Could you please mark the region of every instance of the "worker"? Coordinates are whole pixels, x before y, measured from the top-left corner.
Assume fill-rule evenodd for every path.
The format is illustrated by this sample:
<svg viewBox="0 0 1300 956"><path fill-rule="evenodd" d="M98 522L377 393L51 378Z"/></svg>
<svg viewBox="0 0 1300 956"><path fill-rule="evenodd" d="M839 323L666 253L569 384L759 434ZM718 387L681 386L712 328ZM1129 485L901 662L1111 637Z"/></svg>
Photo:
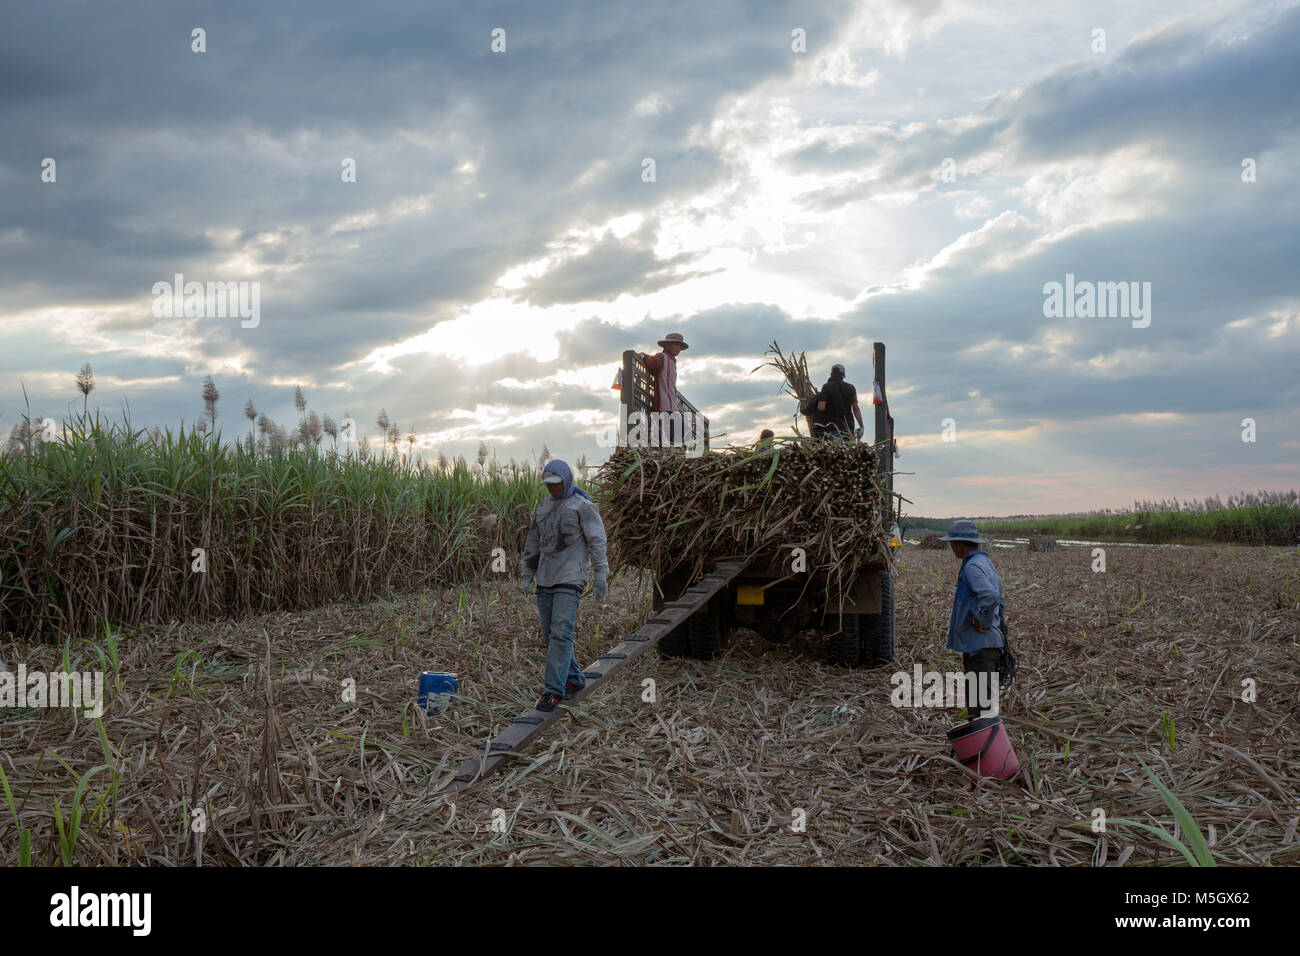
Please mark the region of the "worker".
<svg viewBox="0 0 1300 956"><path fill-rule="evenodd" d="M771 445L775 438L775 434L773 430L769 429L763 429L760 433L757 445L758 447L762 447Z"/></svg>
<svg viewBox="0 0 1300 956"><path fill-rule="evenodd" d="M652 408L652 412L682 413L678 402L676 385L677 377L677 356L689 347L681 334L673 332L657 343L663 349L660 353L653 355L640 353L641 358L650 372L655 375L655 384ZM671 444L678 440L677 429L677 419L670 418L668 443Z"/></svg>
<svg viewBox="0 0 1300 956"><path fill-rule="evenodd" d="M547 642L544 692L535 708L546 713L554 710L562 700L584 688L586 679L577 664L573 649L574 632L580 599L586 588L589 569L594 565L593 591L598 601L607 597L608 562L606 552L606 533L598 510L588 494L575 484L570 467L563 460L554 460L544 465L542 480L550 495L537 506L528 532L522 560L521 590L528 595L530 585L536 580L537 606L543 639Z"/></svg>
<svg viewBox="0 0 1300 956"><path fill-rule="evenodd" d="M938 540L949 543L953 554L962 561L948 629L947 649L962 652L967 689L967 710L970 720L997 712L997 675L1002 668L1002 657L1005 646L1003 623L1004 600L1000 578L985 547L988 543L972 520L954 521L947 534Z"/></svg>
<svg viewBox="0 0 1300 956"><path fill-rule="evenodd" d="M860 439L864 432L863 420L855 387L844 380L846 372L842 364L837 363L832 366L830 377L818 392L807 401L801 409L801 413L810 417L814 438L846 438L853 434ZM856 434L853 428L853 419L857 422Z"/></svg>

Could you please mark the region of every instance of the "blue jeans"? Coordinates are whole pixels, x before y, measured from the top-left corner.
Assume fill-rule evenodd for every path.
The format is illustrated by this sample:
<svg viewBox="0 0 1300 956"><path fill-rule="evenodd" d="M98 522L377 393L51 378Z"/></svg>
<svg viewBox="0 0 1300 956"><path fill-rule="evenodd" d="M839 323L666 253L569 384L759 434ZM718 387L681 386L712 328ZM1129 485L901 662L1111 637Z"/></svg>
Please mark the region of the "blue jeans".
<svg viewBox="0 0 1300 956"><path fill-rule="evenodd" d="M566 692L566 681L580 686L585 683L585 679L577 664L573 649L574 632L580 596L566 590L553 593L537 593L537 603L542 634L547 641L547 655L545 673L545 691L564 697Z"/></svg>

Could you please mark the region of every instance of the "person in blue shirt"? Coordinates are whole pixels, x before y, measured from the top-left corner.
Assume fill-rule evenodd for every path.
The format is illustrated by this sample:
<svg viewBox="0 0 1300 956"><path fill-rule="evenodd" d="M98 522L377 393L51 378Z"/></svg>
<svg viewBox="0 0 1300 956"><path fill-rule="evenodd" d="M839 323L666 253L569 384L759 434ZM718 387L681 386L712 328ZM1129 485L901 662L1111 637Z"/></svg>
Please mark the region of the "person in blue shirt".
<svg viewBox="0 0 1300 956"><path fill-rule="evenodd" d="M972 720L995 711L996 702L984 696L994 687L1005 644L1003 625L1004 602L1000 578L987 551L982 549L988 542L979 532L973 520L957 520L940 540L949 543L953 553L962 563L958 578L948 632L946 648L962 653L968 688L981 689L981 693L973 702L968 691L968 714Z"/></svg>

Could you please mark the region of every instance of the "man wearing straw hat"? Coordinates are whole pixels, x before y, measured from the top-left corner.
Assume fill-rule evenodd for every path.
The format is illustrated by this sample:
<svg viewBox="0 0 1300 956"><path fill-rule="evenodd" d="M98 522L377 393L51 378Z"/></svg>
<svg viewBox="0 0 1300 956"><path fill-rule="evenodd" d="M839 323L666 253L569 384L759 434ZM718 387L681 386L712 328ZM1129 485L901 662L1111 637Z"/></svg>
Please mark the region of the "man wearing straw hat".
<svg viewBox="0 0 1300 956"><path fill-rule="evenodd" d="M654 355L644 353L640 355L648 370L655 375L655 384L652 412L680 413L676 387L677 373L677 356L689 346L680 333L673 332L657 343L663 351ZM668 418L670 444L677 439L675 423L676 419Z"/></svg>
<svg viewBox="0 0 1300 956"><path fill-rule="evenodd" d="M573 643L579 602L586 587L589 568L594 565L593 590L598 601L607 597L608 562L606 552L606 534L599 512L587 493L575 485L570 467L563 460L554 460L544 465L542 481L550 494L537 507L528 532L522 560L521 588L526 594L535 579L537 586L537 606L542 633L547 642L544 693L535 708L546 713L555 710L560 701L582 689L586 680L574 656Z"/></svg>
<svg viewBox="0 0 1300 956"><path fill-rule="evenodd" d="M953 522L948 533L939 540L950 544L953 554L962 561L948 630L947 649L962 652L968 692L968 715L973 720L983 715L996 713L996 675L999 671L1005 644L1002 620L1004 602L1000 578L987 551L982 549L989 543L979 532L974 521L964 519ZM993 690L992 700L982 699L987 692L981 688ZM977 697L971 690L982 690Z"/></svg>

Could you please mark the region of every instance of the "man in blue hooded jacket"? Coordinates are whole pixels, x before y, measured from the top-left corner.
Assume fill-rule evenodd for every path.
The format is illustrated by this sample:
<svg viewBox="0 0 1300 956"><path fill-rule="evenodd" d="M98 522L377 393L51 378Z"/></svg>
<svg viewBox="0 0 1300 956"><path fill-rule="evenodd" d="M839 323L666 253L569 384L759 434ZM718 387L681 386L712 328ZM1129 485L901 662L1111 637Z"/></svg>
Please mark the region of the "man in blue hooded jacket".
<svg viewBox="0 0 1300 956"><path fill-rule="evenodd" d="M968 687L968 715L973 719L996 712L996 681L1005 642L1002 621L1004 601L1000 579L988 553L981 548L988 544L972 520L958 520L953 523L948 534L938 539L949 543L953 554L962 561L948 629L947 649L962 652ZM969 689L980 689L980 697L972 701ZM986 697L989 691L993 691L992 700Z"/></svg>
<svg viewBox="0 0 1300 956"><path fill-rule="evenodd" d="M562 460L553 460L544 466L542 480L550 495L538 505L528 532L522 560L521 588L526 593L535 579L538 611L542 634L547 643L544 693L536 706L541 712L553 711L560 702L585 686L585 679L573 653L573 640L579 601L586 587L588 572L594 564L593 590L599 601L607 596L608 567L605 530L598 511L588 494L574 484L571 468Z"/></svg>

